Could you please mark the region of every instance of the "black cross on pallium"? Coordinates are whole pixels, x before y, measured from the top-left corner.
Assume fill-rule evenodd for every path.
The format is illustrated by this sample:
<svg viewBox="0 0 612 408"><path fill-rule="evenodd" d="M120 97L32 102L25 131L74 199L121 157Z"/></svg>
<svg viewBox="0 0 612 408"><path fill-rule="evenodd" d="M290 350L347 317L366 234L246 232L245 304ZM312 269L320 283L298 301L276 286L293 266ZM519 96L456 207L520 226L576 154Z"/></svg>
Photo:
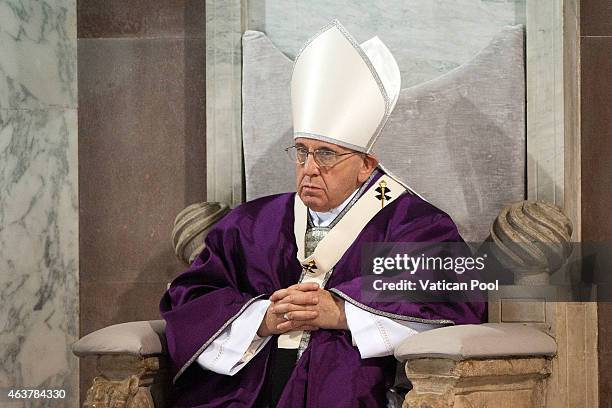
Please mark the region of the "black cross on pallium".
<svg viewBox="0 0 612 408"><path fill-rule="evenodd" d="M374 190L380 194L376 195L376 198L382 201L383 199L384 198L384 200L388 200L392 197L386 194L392 190L388 189L390 188L384 187L384 197L383 196L383 187L378 187Z"/></svg>

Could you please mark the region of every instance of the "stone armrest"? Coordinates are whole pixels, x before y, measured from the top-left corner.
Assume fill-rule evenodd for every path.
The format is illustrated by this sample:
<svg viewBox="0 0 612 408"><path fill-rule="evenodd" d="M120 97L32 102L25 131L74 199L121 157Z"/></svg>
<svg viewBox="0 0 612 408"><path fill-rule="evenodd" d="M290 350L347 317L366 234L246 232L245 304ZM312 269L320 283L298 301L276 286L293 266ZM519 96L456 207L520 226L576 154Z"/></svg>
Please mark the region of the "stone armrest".
<svg viewBox="0 0 612 408"><path fill-rule="evenodd" d="M451 326L423 332L408 338L395 350L395 356L400 362L420 358L444 358L454 360L503 358L510 357L539 357L543 356L552 357L556 352L556 344L553 338L537 328L518 323L486 323L488 324Z"/></svg>
<svg viewBox="0 0 612 408"><path fill-rule="evenodd" d="M106 327L91 333L85 336L73 344L72 349L73 353L80 357L95 355L107 355L111 354L120 355L129 355L139 357L143 357L154 356L164 354L165 346L165 321L161 320L154 320L150 321L138 321L118 324Z"/></svg>
<svg viewBox="0 0 612 408"><path fill-rule="evenodd" d="M165 321L161 320L130 322L109 326L86 335L72 345L72 352L79 357L94 356L97 374L87 392L83 408L112 408L116 407L137 408L160 408L165 406L170 394L170 382L165 355L166 349L165 334Z"/></svg>
<svg viewBox="0 0 612 408"><path fill-rule="evenodd" d="M412 389L406 396L403 407L420 407L439 408L452 406L459 407L507 407L512 408L545 407L545 381L551 372L551 359L556 353L556 344L553 338L536 328L523 324L505 323L491 324L452 326L419 333L406 339L395 351L396 358L405 364L406 375L412 385Z"/></svg>

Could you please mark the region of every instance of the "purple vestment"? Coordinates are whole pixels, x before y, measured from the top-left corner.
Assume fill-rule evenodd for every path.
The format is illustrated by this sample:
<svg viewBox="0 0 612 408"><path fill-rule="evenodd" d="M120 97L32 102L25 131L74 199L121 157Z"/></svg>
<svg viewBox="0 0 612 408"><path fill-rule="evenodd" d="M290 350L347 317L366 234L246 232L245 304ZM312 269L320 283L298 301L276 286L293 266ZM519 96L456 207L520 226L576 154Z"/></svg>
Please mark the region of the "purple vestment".
<svg viewBox="0 0 612 408"><path fill-rule="evenodd" d="M161 301L161 313L167 324L166 333L177 398L175 407L251 407L256 400L263 384L271 350L276 346L276 336L235 376L226 376L202 369L195 360L204 349L247 307L258 298L266 298L275 291L298 282L301 272L294 235L294 192L261 198L239 206L218 222L206 237L206 247L190 268L173 282ZM485 307L483 303L372 303L360 298L361 244L371 242L437 242L462 240L455 225L448 215L415 195L406 193L380 211L365 227L337 264L325 288L339 293L370 311L388 316L410 317L435 321L451 321L455 324L481 323ZM352 343L350 331L319 330L313 332L308 346L298 361L279 403L278 407L368 407L385 406L385 393L394 383L396 362L393 356L361 359L357 348Z"/></svg>

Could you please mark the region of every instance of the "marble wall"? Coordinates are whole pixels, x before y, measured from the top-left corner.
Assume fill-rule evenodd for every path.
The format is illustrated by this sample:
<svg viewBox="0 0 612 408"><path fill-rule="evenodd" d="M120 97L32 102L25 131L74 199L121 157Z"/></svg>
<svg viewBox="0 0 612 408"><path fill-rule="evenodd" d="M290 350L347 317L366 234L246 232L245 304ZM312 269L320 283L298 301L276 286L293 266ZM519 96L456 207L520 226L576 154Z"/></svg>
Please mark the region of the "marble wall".
<svg viewBox="0 0 612 408"><path fill-rule="evenodd" d="M0 0L0 391L0 406L78 406L78 361L71 355L70 346L78 334L78 210L77 187L77 97L76 74L76 0L28 1ZM16 388L53 388L66 390L66 399L62 401L35 399L17 402L8 400L5 390Z"/></svg>

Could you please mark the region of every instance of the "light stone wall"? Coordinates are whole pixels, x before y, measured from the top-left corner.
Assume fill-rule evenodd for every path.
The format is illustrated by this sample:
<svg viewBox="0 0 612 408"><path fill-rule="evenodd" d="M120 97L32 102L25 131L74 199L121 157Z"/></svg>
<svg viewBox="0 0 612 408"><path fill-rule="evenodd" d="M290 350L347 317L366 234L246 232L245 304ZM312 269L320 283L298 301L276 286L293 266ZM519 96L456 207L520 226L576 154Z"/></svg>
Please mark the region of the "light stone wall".
<svg viewBox="0 0 612 408"><path fill-rule="evenodd" d="M242 81L241 70L241 36L246 29L242 16L242 0L206 0L206 149L207 201L220 202L235 206L244 201L243 184L241 105L241 85Z"/></svg>
<svg viewBox="0 0 612 408"><path fill-rule="evenodd" d="M537 1L527 1L527 28L526 32L527 56L527 140L528 146L527 169L528 199L541 200L564 206L564 87L563 42L563 0Z"/></svg>
<svg viewBox="0 0 612 408"><path fill-rule="evenodd" d="M78 406L78 378L77 361L70 352L70 346L78 334L78 241L77 136L76 33L76 0L25 1L0 0L0 391L0 406L38 407L43 406ZM65 389L66 400L31 399L16 402L7 400L6 393L10 388Z"/></svg>
<svg viewBox="0 0 612 408"><path fill-rule="evenodd" d="M525 24L525 0L439 0L433 1L411 0L342 0L336 1L314 0L252 0L247 2L248 29L265 32L275 45L292 60L303 44L323 26L333 19L337 18L360 43L377 35L388 47L396 59L400 68L403 88L411 87L439 76L470 60L482 49L487 46L493 37L506 25Z"/></svg>

